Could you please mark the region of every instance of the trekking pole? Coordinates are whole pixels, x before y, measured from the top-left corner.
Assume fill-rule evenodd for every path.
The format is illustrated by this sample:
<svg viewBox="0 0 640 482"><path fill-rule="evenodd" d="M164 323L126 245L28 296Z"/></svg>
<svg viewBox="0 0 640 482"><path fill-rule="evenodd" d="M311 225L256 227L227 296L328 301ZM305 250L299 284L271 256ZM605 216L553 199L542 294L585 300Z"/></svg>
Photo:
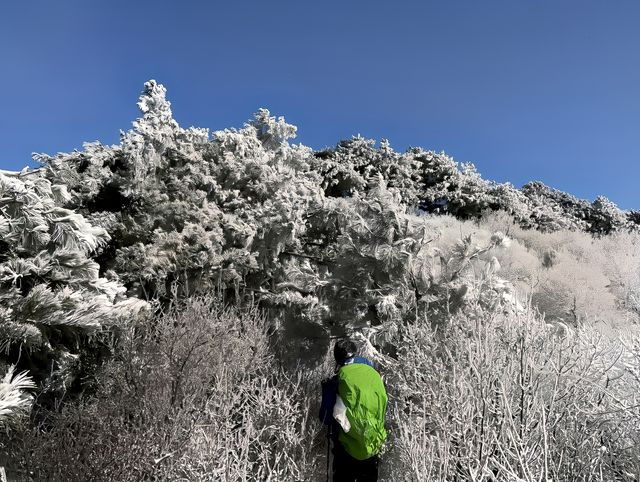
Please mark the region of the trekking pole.
<svg viewBox="0 0 640 482"><path fill-rule="evenodd" d="M326 478L327 482L330 482L330 454L331 432L331 426L330 424L327 428L327 473Z"/></svg>

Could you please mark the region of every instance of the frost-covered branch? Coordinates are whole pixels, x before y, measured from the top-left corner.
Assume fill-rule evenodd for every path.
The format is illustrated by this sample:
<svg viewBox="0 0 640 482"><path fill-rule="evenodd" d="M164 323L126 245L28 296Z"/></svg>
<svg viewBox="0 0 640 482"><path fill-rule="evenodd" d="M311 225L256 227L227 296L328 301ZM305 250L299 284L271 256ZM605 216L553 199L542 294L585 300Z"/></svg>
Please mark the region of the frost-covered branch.
<svg viewBox="0 0 640 482"><path fill-rule="evenodd" d="M32 401L32 397L27 391L35 388L35 383L27 376L26 372L15 374L15 366L10 366L0 383L0 429L9 426L16 417L22 415L30 408Z"/></svg>

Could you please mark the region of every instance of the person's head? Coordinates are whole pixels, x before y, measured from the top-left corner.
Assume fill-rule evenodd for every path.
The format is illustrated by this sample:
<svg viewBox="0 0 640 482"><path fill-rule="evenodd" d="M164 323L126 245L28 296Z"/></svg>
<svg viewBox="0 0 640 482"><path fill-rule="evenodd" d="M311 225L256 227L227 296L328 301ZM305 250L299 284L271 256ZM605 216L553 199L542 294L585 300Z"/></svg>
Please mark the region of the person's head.
<svg viewBox="0 0 640 482"><path fill-rule="evenodd" d="M334 349L334 357L337 364L340 365L344 364L345 361L352 357L356 355L356 346L354 342L348 339L341 339L335 344Z"/></svg>

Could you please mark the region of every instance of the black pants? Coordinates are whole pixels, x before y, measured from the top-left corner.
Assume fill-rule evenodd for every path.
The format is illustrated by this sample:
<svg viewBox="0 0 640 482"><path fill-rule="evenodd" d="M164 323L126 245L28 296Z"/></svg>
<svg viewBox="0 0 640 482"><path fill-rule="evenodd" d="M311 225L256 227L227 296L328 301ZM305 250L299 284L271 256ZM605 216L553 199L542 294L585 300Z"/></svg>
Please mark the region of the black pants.
<svg viewBox="0 0 640 482"><path fill-rule="evenodd" d="M379 458L377 455L362 461L355 459L346 452L339 442L334 442L333 447L333 482L377 482L378 478L378 468Z"/></svg>

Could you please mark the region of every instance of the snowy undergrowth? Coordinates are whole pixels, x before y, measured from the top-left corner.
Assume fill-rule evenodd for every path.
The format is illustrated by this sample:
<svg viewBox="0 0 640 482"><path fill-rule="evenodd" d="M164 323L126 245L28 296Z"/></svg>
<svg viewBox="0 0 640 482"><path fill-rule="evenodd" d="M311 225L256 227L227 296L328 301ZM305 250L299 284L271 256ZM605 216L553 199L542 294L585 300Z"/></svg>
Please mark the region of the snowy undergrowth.
<svg viewBox="0 0 640 482"><path fill-rule="evenodd" d="M390 419L392 427L389 449L385 457L388 480L473 481L508 480L516 481L637 480L640 473L640 409L638 368L640 364L637 342L613 340L590 327L559 333L527 311L513 318L498 314L459 318L444 332L436 332L425 324L409 326L403 332L404 345L397 364L400 368L389 381L393 391ZM401 479L392 474L403 474Z"/></svg>
<svg viewBox="0 0 640 482"><path fill-rule="evenodd" d="M100 387L95 394L85 396L78 402L68 403L60 410L42 414L40 423L34 427L26 423L1 443L2 458L11 476L23 480L117 480L121 481L160 480L314 480L323 452L324 435L309 417L318 407L313 393L320 380L320 371L286 371L271 355L265 318L253 309L224 308L218 299L196 299L174 308L151 324L136 327L121 340L116 350L117 355L100 376Z"/></svg>
<svg viewBox="0 0 640 482"><path fill-rule="evenodd" d="M616 341L586 327L559 332L527 308L519 314L489 313L476 302L473 308L452 317L448 325L435 328L425 319L399 329L397 358L384 357L381 368L390 396L388 419L389 439L381 459L381 481L592 480L635 480L640 472L640 459L637 448L640 441L640 344L631 340ZM222 309L218 300L198 299L157 319L154 329L141 327L119 346L119 356L103 372L98 392L48 415L38 426L15 431L2 450L11 475L26 480L259 480L304 481L325 480L325 431L316 419L320 380L332 371L329 353L315 369L281 365L272 354L266 319L253 310Z"/></svg>
<svg viewBox="0 0 640 482"><path fill-rule="evenodd" d="M26 479L101 480L311 480L324 477L324 436L315 419L320 379L329 372L330 338L348 333L361 342L364 352L381 363L390 391L390 439L382 467L387 480L486 480L493 475L511 480L632 480L637 477L638 427L635 389L638 378L638 348L633 341L640 316L639 213L623 212L601 197L590 203L534 183L520 190L482 179L472 166L420 148L397 154L388 143L355 137L321 152L290 143L297 129L262 109L241 129L182 129L173 118L164 87L151 80L140 97L141 116L116 146L88 143L78 152L36 156L45 166L39 171L0 174L0 376L12 365L29 372L39 387L32 391L23 377L6 376L1 388L11 430L3 433L0 463ZM176 306L159 317L148 317L148 307ZM224 309L212 292L223 293L236 307ZM33 394L37 405L30 422L23 419Z"/></svg>

